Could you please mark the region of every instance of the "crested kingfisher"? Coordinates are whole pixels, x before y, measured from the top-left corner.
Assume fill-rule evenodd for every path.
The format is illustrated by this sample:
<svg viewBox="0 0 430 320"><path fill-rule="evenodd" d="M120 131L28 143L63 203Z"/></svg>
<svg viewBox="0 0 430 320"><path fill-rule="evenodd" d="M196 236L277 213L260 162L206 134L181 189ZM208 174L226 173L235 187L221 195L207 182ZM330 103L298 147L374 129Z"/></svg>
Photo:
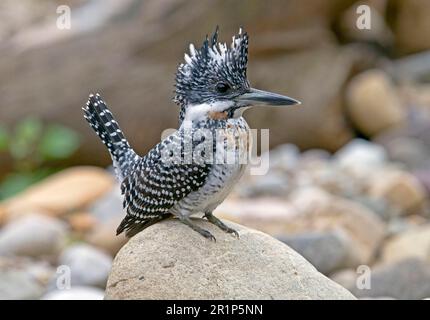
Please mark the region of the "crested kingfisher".
<svg viewBox="0 0 430 320"><path fill-rule="evenodd" d="M148 154L142 157L136 154L129 144L114 117L99 94L91 94L84 109L84 117L109 150L117 177L120 181L126 215L117 229L117 235L125 231L127 237L131 237L147 227L164 219L174 216L204 237L215 241L215 237L208 231L193 223L192 215L199 214L224 231L239 237L238 233L213 215L213 211L228 195L245 170L246 164L238 160L238 153L243 151L240 146L249 147L248 125L242 115L245 110L252 106L283 106L300 104L300 102L289 97L252 88L247 78L248 46L248 34L240 29L238 34L234 36L231 45L218 42L218 26L213 35L205 40L199 49L190 43L189 52L185 54L185 62L179 65L176 75L174 102L180 106L179 121L179 129L156 145ZM228 145L228 141L234 141L232 161L219 161ZM217 133L224 130L224 134Z"/></svg>

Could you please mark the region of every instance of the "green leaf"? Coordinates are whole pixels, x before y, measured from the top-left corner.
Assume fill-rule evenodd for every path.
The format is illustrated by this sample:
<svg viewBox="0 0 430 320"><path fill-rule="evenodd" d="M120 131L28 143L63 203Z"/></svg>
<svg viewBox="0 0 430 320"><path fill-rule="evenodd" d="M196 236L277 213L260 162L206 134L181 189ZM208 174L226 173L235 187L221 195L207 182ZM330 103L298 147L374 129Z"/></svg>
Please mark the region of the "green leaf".
<svg viewBox="0 0 430 320"><path fill-rule="evenodd" d="M13 158L20 160L25 158L29 156L32 152L34 150L34 146L40 137L43 128L42 123L38 120L34 118L27 118L18 123L15 130L15 135L10 140L10 152Z"/></svg>
<svg viewBox="0 0 430 320"><path fill-rule="evenodd" d="M3 151L7 149L8 145L9 138L9 134L5 127L1 126L0 127L0 151Z"/></svg>
<svg viewBox="0 0 430 320"><path fill-rule="evenodd" d="M80 140L78 134L72 130L60 125L50 125L47 129L42 137L39 147L39 150L45 160L58 159L63 159L67 158L73 154L78 148L80 144Z"/></svg>
<svg viewBox="0 0 430 320"><path fill-rule="evenodd" d="M23 191L30 186L35 183L43 179L53 172L55 170L43 168L32 172L20 173L13 173L6 176L0 184L0 200L10 197L18 193Z"/></svg>
<svg viewBox="0 0 430 320"><path fill-rule="evenodd" d="M39 136L41 134L43 125L42 125L41 121L35 118L30 117L23 120L19 123L17 124L16 131L17 138L20 138L28 140L34 140L34 138Z"/></svg>

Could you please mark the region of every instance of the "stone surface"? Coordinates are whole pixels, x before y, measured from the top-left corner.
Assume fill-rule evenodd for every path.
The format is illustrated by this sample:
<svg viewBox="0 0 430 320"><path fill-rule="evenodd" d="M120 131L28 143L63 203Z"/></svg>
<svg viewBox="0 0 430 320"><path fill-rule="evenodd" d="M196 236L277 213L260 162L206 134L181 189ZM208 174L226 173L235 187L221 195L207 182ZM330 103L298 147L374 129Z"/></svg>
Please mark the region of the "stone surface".
<svg viewBox="0 0 430 320"><path fill-rule="evenodd" d="M407 53L416 52L422 50L428 50L430 47L430 41L428 37L428 31L430 28L430 22L428 18L430 14L430 2L423 0L410 0L406 1L398 0L390 1L390 9L394 18L396 19L392 19L392 25L396 38L397 45L402 53Z"/></svg>
<svg viewBox="0 0 430 320"><path fill-rule="evenodd" d="M366 264L370 262L374 256L378 247L385 235L385 226L381 219L368 208L356 202L339 197L331 195L318 188L303 188L292 193L289 198L291 203L298 213L294 216L289 217L284 226L284 234L298 234L308 232L326 232L336 230L340 230L347 235L353 244L346 260L346 265L351 267L360 264Z"/></svg>
<svg viewBox="0 0 430 320"><path fill-rule="evenodd" d="M418 170L412 173L414 174L414 175L425 189L428 196L430 193L430 168L423 170Z"/></svg>
<svg viewBox="0 0 430 320"><path fill-rule="evenodd" d="M394 126L398 126L404 123L406 119L406 115L399 98L388 76L381 71L377 70L369 70L359 75L352 79L346 90L347 101L346 101L349 114L355 126L362 132L368 136L372 136L386 129Z"/></svg>
<svg viewBox="0 0 430 320"><path fill-rule="evenodd" d="M43 294L49 278L53 272L52 268L45 263L31 261L31 260L19 258L10 258L0 257L0 300L12 299L16 300L29 299L39 299Z"/></svg>
<svg viewBox="0 0 430 320"><path fill-rule="evenodd" d="M40 284L35 281L30 277L23 272L11 270L7 272L2 272L0 275L0 300L15 300L34 299L38 299L42 295L44 291L44 287Z"/></svg>
<svg viewBox="0 0 430 320"><path fill-rule="evenodd" d="M398 137L387 141L384 145L392 161L397 161L402 163L406 165L408 169L412 170L423 169L428 168L428 161L426 160L430 158L430 148L422 140L418 138L406 137Z"/></svg>
<svg viewBox="0 0 430 320"><path fill-rule="evenodd" d="M71 287L80 286L97 286L101 288L105 287L107 279L112 263L112 259L110 256L96 248L86 244L77 244L67 248L61 255L59 259L59 265L64 265L70 267L71 277Z"/></svg>
<svg viewBox="0 0 430 320"><path fill-rule="evenodd" d="M300 169L293 173L294 177L291 189L296 190L306 188L319 188L331 194L348 197L357 193L361 187L360 183L356 180L352 180L350 174L345 170L340 169L334 161L322 160L315 160L309 161L303 161L301 164Z"/></svg>
<svg viewBox="0 0 430 320"><path fill-rule="evenodd" d="M345 269L339 270L335 272L330 275L330 279L336 282L345 287L348 286L349 288L353 288L356 284L357 283L357 279L360 275L360 273L357 273L356 270L348 268L349 269Z"/></svg>
<svg viewBox="0 0 430 320"><path fill-rule="evenodd" d="M386 164L387 158L386 152L383 147L377 144L361 139L354 139L335 153L335 160L338 165L342 168L346 168L347 169L351 168L353 169L358 166L371 167L378 167L382 166Z"/></svg>
<svg viewBox="0 0 430 320"><path fill-rule="evenodd" d="M91 287L81 286L77 286L67 290L57 290L49 292L40 299L44 300L103 300L104 296L104 291L100 289Z"/></svg>
<svg viewBox="0 0 430 320"><path fill-rule="evenodd" d="M383 199L391 206L397 209L400 214L404 214L413 213L421 208L426 198L426 190L415 176L407 172L398 170L381 170L380 172L369 179L370 183L369 189L368 191L369 195L375 198Z"/></svg>
<svg viewBox="0 0 430 320"><path fill-rule="evenodd" d="M296 214L296 212L292 206L286 201L275 197L258 197L260 198L248 199L227 199L217 207L217 208L214 212L221 216L227 216L231 218L235 221L258 220L271 220L276 221L279 219L284 220L288 217Z"/></svg>
<svg viewBox="0 0 430 320"><path fill-rule="evenodd" d="M393 44L394 38L392 33L386 24L383 14L385 10L384 5L377 5L382 3L386 3L386 1L371 1L362 1L355 3L342 14L338 22L339 28L338 28L343 40L352 41L368 42L374 44L376 43L382 47L387 47ZM363 4L368 5L370 12L371 28L365 30L357 28L357 22L358 16L357 12L358 6Z"/></svg>
<svg viewBox="0 0 430 320"><path fill-rule="evenodd" d="M106 299L354 299L350 293L321 274L301 256L284 244L261 232L227 222L240 233L239 241L205 221L196 220L197 224L213 233L217 239L217 243L209 241L176 220L165 220L146 229L134 237L123 247L115 258L106 291Z"/></svg>
<svg viewBox="0 0 430 320"><path fill-rule="evenodd" d="M120 191L120 188L116 183L113 188L107 193L92 203L89 210L93 216L103 223L110 220L120 217L122 219L124 215L123 202L123 198Z"/></svg>
<svg viewBox="0 0 430 320"><path fill-rule="evenodd" d="M316 232L304 233L293 235L288 235L277 238L295 250L305 258L319 271L324 274L329 274L335 270L344 267L349 253L353 245L347 235L346 235L338 231L336 232Z"/></svg>
<svg viewBox="0 0 430 320"><path fill-rule="evenodd" d="M74 167L63 171L47 178L43 181L27 189L27 190L8 200L3 203L3 207L7 212L8 219L15 218L25 214L29 211L36 210L40 210L56 216L64 214L74 210L82 208L88 205L107 192L113 187L114 179L109 173L102 169L94 167Z"/></svg>
<svg viewBox="0 0 430 320"><path fill-rule="evenodd" d="M398 299L422 299L430 296L430 267L429 263L415 258L408 258L391 264L372 266L370 277L370 289L358 289L356 285L358 274L353 275L353 271L349 271L349 275L336 276L334 279L353 293L356 297L382 297L386 296Z"/></svg>
<svg viewBox="0 0 430 320"><path fill-rule="evenodd" d="M299 164L300 158L300 150L296 145L292 144L283 144L274 148L269 151L269 160L271 169L277 169L285 171L286 170L291 170L295 168Z"/></svg>
<svg viewBox="0 0 430 320"><path fill-rule="evenodd" d="M352 200L348 200L338 196L334 196L318 187L300 187L289 195L288 199L284 200L277 198L235 199L227 200L216 209L215 214L221 217L226 218L264 232L276 237L300 236L300 234L317 233L336 233L344 235L342 242L349 248L346 258L340 266L348 267L354 267L360 264L369 263L373 258L380 244L386 233L386 227L379 214L372 211L369 207ZM354 246L348 246L349 241Z"/></svg>
<svg viewBox="0 0 430 320"><path fill-rule="evenodd" d="M398 234L386 241L382 249L381 258L384 263L392 263L407 258L418 258L422 260L430 260L430 225L427 225L411 228L404 232Z"/></svg>
<svg viewBox="0 0 430 320"><path fill-rule="evenodd" d="M269 171L266 175L260 176L255 179L247 179L250 180L257 180L255 181L249 181L240 185L237 192L242 197L247 197L249 198L267 196L276 196L281 197L286 195L290 190L290 185L287 177L278 172Z"/></svg>
<svg viewBox="0 0 430 320"><path fill-rule="evenodd" d="M107 252L114 256L115 256L120 249L129 239L123 233L117 236L116 234L116 230L120 223L123 217L118 217L105 222L99 224L84 237L85 241L92 245L102 249Z"/></svg>
<svg viewBox="0 0 430 320"><path fill-rule="evenodd" d="M37 257L42 256L53 256L57 255L64 245L67 234L67 229L66 225L57 219L41 215L29 215L8 223L4 228L0 229L0 255L12 255Z"/></svg>
<svg viewBox="0 0 430 320"><path fill-rule="evenodd" d="M75 231L78 233L85 233L96 227L98 227L98 222L96 218L88 212L83 211L81 212L76 212L71 215L68 216L67 219L68 222L73 231Z"/></svg>

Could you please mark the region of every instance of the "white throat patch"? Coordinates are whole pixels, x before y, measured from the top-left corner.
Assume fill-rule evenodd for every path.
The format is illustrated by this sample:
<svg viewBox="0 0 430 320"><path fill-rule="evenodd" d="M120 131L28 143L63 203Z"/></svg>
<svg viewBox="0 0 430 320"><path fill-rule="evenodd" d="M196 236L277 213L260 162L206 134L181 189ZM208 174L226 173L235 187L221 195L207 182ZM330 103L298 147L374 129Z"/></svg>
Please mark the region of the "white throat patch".
<svg viewBox="0 0 430 320"><path fill-rule="evenodd" d="M234 105L234 101L217 101L212 103L207 103L195 105L191 105L187 107L184 120L187 121L198 121L202 120L207 119L210 112L222 112L226 110Z"/></svg>

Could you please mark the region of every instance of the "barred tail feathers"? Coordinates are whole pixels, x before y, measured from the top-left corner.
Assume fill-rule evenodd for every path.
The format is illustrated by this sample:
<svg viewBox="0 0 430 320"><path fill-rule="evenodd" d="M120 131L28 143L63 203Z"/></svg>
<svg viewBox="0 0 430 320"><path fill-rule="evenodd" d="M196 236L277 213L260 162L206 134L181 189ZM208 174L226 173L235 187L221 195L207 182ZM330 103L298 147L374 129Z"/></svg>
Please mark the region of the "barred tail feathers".
<svg viewBox="0 0 430 320"><path fill-rule="evenodd" d="M127 172L135 158L136 154L134 153L115 119L105 103L101 98L99 94L94 95L90 94L89 99L86 105L83 109L84 113L84 117L108 149L111 155L116 170L121 180L127 175Z"/></svg>

